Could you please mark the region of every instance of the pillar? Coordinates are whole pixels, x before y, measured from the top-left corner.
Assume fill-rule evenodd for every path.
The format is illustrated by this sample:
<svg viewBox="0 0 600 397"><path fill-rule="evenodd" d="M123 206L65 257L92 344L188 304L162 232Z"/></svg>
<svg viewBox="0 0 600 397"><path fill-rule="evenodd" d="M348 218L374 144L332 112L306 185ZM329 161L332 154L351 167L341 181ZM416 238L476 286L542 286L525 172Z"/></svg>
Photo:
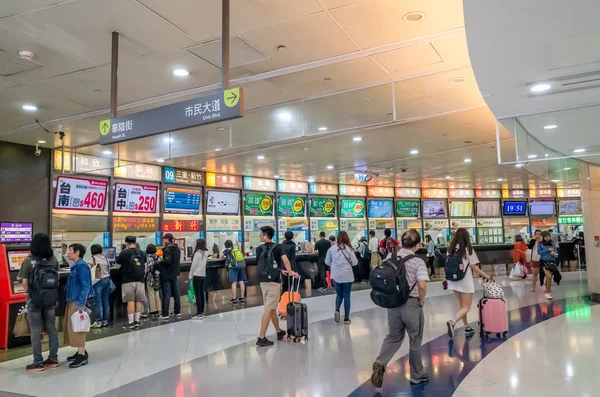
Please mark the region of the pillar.
<svg viewBox="0 0 600 397"><path fill-rule="evenodd" d="M586 251L588 288L593 301L600 302L600 166L582 165L581 193Z"/></svg>

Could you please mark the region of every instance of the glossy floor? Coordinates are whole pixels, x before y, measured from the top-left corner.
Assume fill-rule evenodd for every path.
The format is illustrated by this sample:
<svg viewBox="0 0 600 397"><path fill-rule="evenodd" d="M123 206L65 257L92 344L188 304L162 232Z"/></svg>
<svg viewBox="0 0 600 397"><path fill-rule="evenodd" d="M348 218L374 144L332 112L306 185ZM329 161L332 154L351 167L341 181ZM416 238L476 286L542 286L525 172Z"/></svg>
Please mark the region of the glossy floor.
<svg viewBox="0 0 600 397"><path fill-rule="evenodd" d="M254 344L262 311L259 307L209 316L202 322L184 321L89 342L90 365L72 371L65 364L56 369L34 374L23 371L32 358L25 357L0 364L0 390L20 395L41 396L222 396L226 395L310 397L317 396L373 396L376 392L369 383L370 369L387 329L385 310L373 307L367 290L352 293L352 322L351 326L337 325L331 320L334 296L324 296L306 299L309 309L311 339L306 343L280 342L270 348L256 348ZM570 390L569 396L591 396L599 369L600 343L592 342L600 306L593 306L584 298L587 294L585 273L566 273L562 285L554 288L555 302L548 304L541 293L532 294L529 282L501 280L505 287L511 322L511 337L506 341L494 340L481 343L476 335L467 341L460 330L453 344L445 337L445 322L456 309L455 298L438 283L430 284L425 310L424 361L433 378L429 384L411 388L406 378L406 362L407 344L402 347L388 368L380 396L487 396L538 395L553 396L551 391ZM470 321L476 321L476 304L469 313ZM60 349L61 360L71 353L71 349Z"/></svg>

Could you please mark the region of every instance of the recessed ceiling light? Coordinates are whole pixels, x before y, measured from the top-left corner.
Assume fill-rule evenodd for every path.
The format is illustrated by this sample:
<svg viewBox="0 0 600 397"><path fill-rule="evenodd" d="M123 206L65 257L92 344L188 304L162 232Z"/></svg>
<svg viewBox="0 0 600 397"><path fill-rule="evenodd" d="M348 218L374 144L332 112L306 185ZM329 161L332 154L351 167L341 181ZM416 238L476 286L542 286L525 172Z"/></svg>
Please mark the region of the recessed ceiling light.
<svg viewBox="0 0 600 397"><path fill-rule="evenodd" d="M353 140L354 142L358 142L362 141L362 137L354 137Z"/></svg>
<svg viewBox="0 0 600 397"><path fill-rule="evenodd" d="M534 159L538 157L538 155L536 154L532 154L528 155L529 160L530 159Z"/></svg>
<svg viewBox="0 0 600 397"><path fill-rule="evenodd" d="M550 89L551 87L551 85L546 83L542 83L534 85L531 88L531 92L537 93L546 91Z"/></svg>
<svg viewBox="0 0 600 397"><path fill-rule="evenodd" d="M264 160L265 158L265 156L263 155L258 155L257 158L257 160Z"/></svg>
<svg viewBox="0 0 600 397"><path fill-rule="evenodd" d="M555 129L559 126L555 124L549 124L551 125L547 125L543 127L543 128L547 130Z"/></svg>
<svg viewBox="0 0 600 397"><path fill-rule="evenodd" d="M215 148L215 152L218 152L222 150L221 148Z"/></svg>
<svg viewBox="0 0 600 397"><path fill-rule="evenodd" d="M175 140L172 138L168 137L163 140L166 142L172 142Z"/></svg>
<svg viewBox="0 0 600 397"><path fill-rule="evenodd" d="M303 151L309 151L309 149L310 148L307 147L303 148Z"/></svg>
<svg viewBox="0 0 600 397"><path fill-rule="evenodd" d="M308 182L312 183L313 181L314 183L314 177L309 177L308 180Z"/></svg>
<svg viewBox="0 0 600 397"><path fill-rule="evenodd" d="M163 159L157 159L156 161L159 163L163 163L166 161Z"/></svg>
<svg viewBox="0 0 600 397"><path fill-rule="evenodd" d="M108 150L104 150L102 153L106 155L111 155L112 153L112 151Z"/></svg>
<svg viewBox="0 0 600 397"><path fill-rule="evenodd" d="M204 166L200 169L204 170L208 169Z"/></svg>
<svg viewBox="0 0 600 397"><path fill-rule="evenodd" d="M281 176L278 175L274 175L274 178L277 179Z"/></svg>
<svg viewBox="0 0 600 397"><path fill-rule="evenodd" d="M555 183L559 183L561 181L559 180L551 180L551 182Z"/></svg>
<svg viewBox="0 0 600 397"><path fill-rule="evenodd" d="M178 77L185 77L189 75L190 73L188 70L184 69L174 69L173 72L174 75Z"/></svg>
<svg viewBox="0 0 600 397"><path fill-rule="evenodd" d="M326 127L319 127L318 130L321 131L327 131L328 128Z"/></svg>
<svg viewBox="0 0 600 397"><path fill-rule="evenodd" d="M408 13L403 16L403 20L407 22L418 22L422 20L425 16L426 15L422 12L418 11L414 11Z"/></svg>
<svg viewBox="0 0 600 397"><path fill-rule="evenodd" d="M453 78L448 81L451 83L456 83L454 84L463 83L465 80L465 78L461 77L455 77L457 78Z"/></svg>
<svg viewBox="0 0 600 397"><path fill-rule="evenodd" d="M523 164L519 163L518 163L514 166L518 168L524 167L523 166Z"/></svg>
<svg viewBox="0 0 600 397"><path fill-rule="evenodd" d="M587 150L582 148L580 149L576 149L575 148L574 153L582 153L586 151Z"/></svg>
<svg viewBox="0 0 600 397"><path fill-rule="evenodd" d="M464 163L471 163L472 160L469 158L465 158L464 161Z"/></svg>
<svg viewBox="0 0 600 397"><path fill-rule="evenodd" d="M36 142L39 144L44 144L47 142L43 140L40 140Z"/></svg>
<svg viewBox="0 0 600 397"><path fill-rule="evenodd" d="M412 149L410 152L411 155L415 155L419 154L419 150L417 149Z"/></svg>
<svg viewBox="0 0 600 397"><path fill-rule="evenodd" d="M334 166L332 165L327 165L327 169L330 170L334 169Z"/></svg>
<svg viewBox="0 0 600 397"><path fill-rule="evenodd" d="M290 121L292 117L290 113L288 112L279 112L278 114L278 118L282 121Z"/></svg>
<svg viewBox="0 0 600 397"><path fill-rule="evenodd" d="M545 157L549 157L550 156L547 152L545 155Z"/></svg>
<svg viewBox="0 0 600 397"><path fill-rule="evenodd" d="M366 97L362 98L361 97L358 101L359 103L363 103L370 102L370 98Z"/></svg>
<svg viewBox="0 0 600 397"><path fill-rule="evenodd" d="M562 169L565 171L568 171L572 169L568 167L567 167Z"/></svg>
<svg viewBox="0 0 600 397"><path fill-rule="evenodd" d="M503 180L503 178L497 178L498 183L499 182L502 182Z"/></svg>
<svg viewBox="0 0 600 397"><path fill-rule="evenodd" d="M445 176L445 180L446 178L447 180L451 179L451 176Z"/></svg>
<svg viewBox="0 0 600 397"><path fill-rule="evenodd" d="M287 49L287 47L283 45L279 45L277 48L278 51L286 51Z"/></svg>
<svg viewBox="0 0 600 397"><path fill-rule="evenodd" d="M37 106L30 104L24 104L22 107L23 110L28 111L36 111L38 109Z"/></svg>

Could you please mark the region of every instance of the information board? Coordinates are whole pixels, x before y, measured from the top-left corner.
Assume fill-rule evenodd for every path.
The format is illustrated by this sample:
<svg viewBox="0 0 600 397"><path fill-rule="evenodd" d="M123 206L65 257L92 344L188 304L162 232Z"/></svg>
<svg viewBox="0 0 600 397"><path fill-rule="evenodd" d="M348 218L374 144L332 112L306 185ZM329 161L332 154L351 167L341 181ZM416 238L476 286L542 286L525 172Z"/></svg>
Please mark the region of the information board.
<svg viewBox="0 0 600 397"><path fill-rule="evenodd" d="M158 186L138 185L122 183L115 183L115 196L113 208L115 212L151 213L156 213L157 209L158 190Z"/></svg>
<svg viewBox="0 0 600 397"><path fill-rule="evenodd" d="M17 222L0 222L0 243L27 243L31 242L33 234L33 223Z"/></svg>
<svg viewBox="0 0 600 397"><path fill-rule="evenodd" d="M500 201L477 201L476 206L476 213L477 217L496 217L500 216Z"/></svg>
<svg viewBox="0 0 600 397"><path fill-rule="evenodd" d="M503 208L503 216L525 216L527 207L525 201L505 201Z"/></svg>
<svg viewBox="0 0 600 397"><path fill-rule="evenodd" d="M444 200L423 200L423 218L446 218L447 214L446 201Z"/></svg>
<svg viewBox="0 0 600 397"><path fill-rule="evenodd" d="M305 198L297 196L279 196L278 201L278 206L277 211L279 217L306 217L305 204Z"/></svg>
<svg viewBox="0 0 600 397"><path fill-rule="evenodd" d="M97 211L101 212L105 210L108 187L108 182L103 180L58 176L55 193L54 208L55 209L90 211Z"/></svg>
<svg viewBox="0 0 600 397"><path fill-rule="evenodd" d="M248 193L245 197L244 215L249 216L274 216L274 211L273 207L274 205L274 195Z"/></svg>
<svg viewBox="0 0 600 397"><path fill-rule="evenodd" d="M368 200L368 218L393 218L393 200Z"/></svg>
<svg viewBox="0 0 600 397"><path fill-rule="evenodd" d="M207 209L206 213L216 215L218 214L223 215L239 215L239 203L240 197L239 193L235 192L209 191L207 193Z"/></svg>
<svg viewBox="0 0 600 397"><path fill-rule="evenodd" d="M581 200L559 200L559 215L582 215L582 205Z"/></svg>
<svg viewBox="0 0 600 397"><path fill-rule="evenodd" d="M555 215L555 202L552 200L534 200L530 202L530 215L534 216L539 215Z"/></svg>
<svg viewBox="0 0 600 397"><path fill-rule="evenodd" d="M166 189L165 208L165 212L168 213L187 214L196 215L200 214L201 202L201 198L202 196L201 191L187 189L173 188L170 187Z"/></svg>
<svg viewBox="0 0 600 397"><path fill-rule="evenodd" d="M450 201L450 207L451 217L473 217L473 201Z"/></svg>
<svg viewBox="0 0 600 397"><path fill-rule="evenodd" d="M396 200L396 217L401 218L419 218L419 200Z"/></svg>
<svg viewBox="0 0 600 397"><path fill-rule="evenodd" d="M340 207L340 218L365 218L365 204L364 200L356 199L342 199Z"/></svg>
<svg viewBox="0 0 600 397"><path fill-rule="evenodd" d="M327 218L336 216L336 207L337 201L336 199L328 198L312 197L310 201L310 217L327 217Z"/></svg>

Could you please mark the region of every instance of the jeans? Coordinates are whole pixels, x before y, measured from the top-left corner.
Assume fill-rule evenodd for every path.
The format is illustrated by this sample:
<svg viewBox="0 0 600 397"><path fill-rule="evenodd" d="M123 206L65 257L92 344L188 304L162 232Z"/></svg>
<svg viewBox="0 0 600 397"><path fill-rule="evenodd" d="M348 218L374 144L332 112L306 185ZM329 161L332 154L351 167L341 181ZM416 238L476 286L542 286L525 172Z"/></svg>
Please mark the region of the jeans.
<svg viewBox="0 0 600 397"><path fill-rule="evenodd" d="M96 319L98 322L107 323L110 317L109 291L110 285L110 277L109 277L98 280L93 286L95 295L96 309Z"/></svg>
<svg viewBox="0 0 600 397"><path fill-rule="evenodd" d="M194 276L192 281L196 299L197 310L197 314L204 314L206 292L205 289L205 277Z"/></svg>
<svg viewBox="0 0 600 397"><path fill-rule="evenodd" d="M27 304L28 320L30 328L32 349L33 353L34 364L43 364L41 335L42 321L44 321L45 328L49 338L49 354L48 358L54 362L58 362L58 349L59 347L58 334L55 323L55 307L44 309L39 308L32 303Z"/></svg>
<svg viewBox="0 0 600 397"><path fill-rule="evenodd" d="M162 316L169 316L170 298L173 297L174 301L174 310L175 314L181 314L181 307L180 296L178 288L177 280L163 280L162 283L163 294L162 299Z"/></svg>
<svg viewBox="0 0 600 397"><path fill-rule="evenodd" d="M341 307L342 301L344 302L344 315L345 313L344 319L348 319L350 312L350 297L352 286L352 282L348 282L342 283L335 282L336 298L336 312L339 312Z"/></svg>

